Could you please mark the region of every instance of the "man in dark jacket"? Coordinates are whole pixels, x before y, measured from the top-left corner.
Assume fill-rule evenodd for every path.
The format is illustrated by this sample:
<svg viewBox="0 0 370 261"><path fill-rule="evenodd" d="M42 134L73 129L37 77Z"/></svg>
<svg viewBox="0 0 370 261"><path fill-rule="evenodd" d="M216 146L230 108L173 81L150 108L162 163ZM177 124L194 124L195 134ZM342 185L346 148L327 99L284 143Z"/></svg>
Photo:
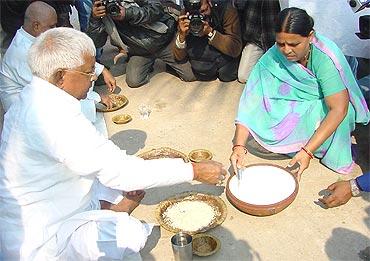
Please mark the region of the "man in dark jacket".
<svg viewBox="0 0 370 261"><path fill-rule="evenodd" d="M185 63L179 64L175 62L171 48L173 44L174 35L176 27L176 20L169 14L164 12L164 7L159 1L137 0L125 0L130 3L120 6L120 14L115 16L107 13L106 9L101 0L94 1L93 11L87 32L89 36L93 39L97 48L101 47L105 44L108 34L104 27L103 18L108 15L112 18L117 29L119 36L122 41L129 48L129 60L126 69L126 81L129 87L139 87L149 82L149 75L153 68L154 63L156 59L160 59L173 69L183 81L193 81L195 78L189 63Z"/></svg>
<svg viewBox="0 0 370 261"><path fill-rule="evenodd" d="M179 17L179 27L175 45L173 49L176 60L182 62L189 60L196 78L200 80L212 80L216 78L226 82L235 80L237 78L238 60L242 47L240 24L237 9L225 1L212 1L212 7L209 0L202 0L196 1L184 0L186 14Z"/></svg>

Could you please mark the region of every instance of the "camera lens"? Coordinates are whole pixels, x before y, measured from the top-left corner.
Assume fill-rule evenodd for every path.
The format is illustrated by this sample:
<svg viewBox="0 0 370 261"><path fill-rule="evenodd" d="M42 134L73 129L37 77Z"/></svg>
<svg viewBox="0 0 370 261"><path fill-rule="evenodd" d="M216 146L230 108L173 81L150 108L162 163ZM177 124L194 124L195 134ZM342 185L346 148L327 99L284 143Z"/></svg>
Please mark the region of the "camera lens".
<svg viewBox="0 0 370 261"><path fill-rule="evenodd" d="M200 36L203 30L203 17L200 15L193 15L190 19L190 28L189 28L191 33L195 36Z"/></svg>
<svg viewBox="0 0 370 261"><path fill-rule="evenodd" d="M119 16L120 14L120 8L119 4L115 1L109 1L106 5L106 9L107 13L111 16Z"/></svg>

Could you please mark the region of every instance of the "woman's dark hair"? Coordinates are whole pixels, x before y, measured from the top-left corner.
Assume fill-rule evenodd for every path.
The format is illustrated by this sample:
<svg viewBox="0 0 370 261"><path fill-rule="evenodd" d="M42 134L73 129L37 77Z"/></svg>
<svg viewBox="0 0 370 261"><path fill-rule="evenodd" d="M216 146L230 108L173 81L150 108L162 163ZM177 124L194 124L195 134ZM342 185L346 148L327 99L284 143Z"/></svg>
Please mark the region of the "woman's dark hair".
<svg viewBox="0 0 370 261"><path fill-rule="evenodd" d="M275 24L275 32L278 33L284 32L285 33L298 34L306 38L313 29L314 23L313 18L307 14L305 10L294 7L290 7L292 8L287 8L281 11L278 15L277 20Z"/></svg>

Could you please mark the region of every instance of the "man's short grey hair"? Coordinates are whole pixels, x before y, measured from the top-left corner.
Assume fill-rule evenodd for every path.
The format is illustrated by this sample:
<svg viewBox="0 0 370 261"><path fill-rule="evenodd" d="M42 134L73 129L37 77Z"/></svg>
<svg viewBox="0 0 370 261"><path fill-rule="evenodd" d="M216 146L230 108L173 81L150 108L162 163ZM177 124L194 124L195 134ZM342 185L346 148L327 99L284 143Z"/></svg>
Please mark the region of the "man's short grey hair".
<svg viewBox="0 0 370 261"><path fill-rule="evenodd" d="M96 50L92 39L85 34L72 28L61 27L48 30L37 37L35 42L31 47L28 54L28 63L33 74L47 81L60 69L74 69L85 64L84 55L96 56L95 55Z"/></svg>

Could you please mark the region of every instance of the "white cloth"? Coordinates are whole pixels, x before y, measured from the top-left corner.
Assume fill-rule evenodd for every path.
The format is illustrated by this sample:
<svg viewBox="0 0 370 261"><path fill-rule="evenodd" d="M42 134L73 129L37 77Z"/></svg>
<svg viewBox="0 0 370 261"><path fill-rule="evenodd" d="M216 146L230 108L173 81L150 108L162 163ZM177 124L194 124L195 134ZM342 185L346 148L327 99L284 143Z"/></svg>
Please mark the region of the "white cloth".
<svg viewBox="0 0 370 261"><path fill-rule="evenodd" d="M32 74L27 61L28 51L36 38L29 34L21 27L17 32L11 44L5 54L2 62L0 66L0 98L5 112L9 110L10 105L14 103L18 98L20 91L32 80ZM92 86L87 94L87 98L81 101L82 111L85 115L96 127L103 135L108 136L106 125L103 117L97 117L96 112L95 103L100 102L100 95L94 91ZM105 67L99 63L95 63L95 71L96 75L100 75Z"/></svg>
<svg viewBox="0 0 370 261"><path fill-rule="evenodd" d="M24 88L17 103L11 106L5 116L0 148L0 232L1 260L11 260L15 259L30 260L56 259L56 255L68 255L68 241L76 229L92 221L100 219L95 212L88 212L99 209L100 205L95 196L93 186L97 179L105 186L119 190L130 191L174 184L193 180L192 165L179 159L144 160L126 154L97 131L81 112L81 105L76 99L57 87L35 76L31 83ZM116 241L124 256L126 248L132 248L130 244L134 244L138 250L146 239L142 234L135 236L121 232ZM118 214L105 210L104 217L120 218L125 219L124 213ZM68 260L82 260L77 257ZM149 231L146 227L141 231ZM120 225L125 226L125 221Z"/></svg>
<svg viewBox="0 0 370 261"><path fill-rule="evenodd" d="M248 80L250 74L253 68L263 54L264 53L262 49L256 45L252 43L248 43L243 49L238 70L238 78L239 82L244 83Z"/></svg>
<svg viewBox="0 0 370 261"><path fill-rule="evenodd" d="M36 38L28 33L21 27L17 32L5 54L2 62L0 68L0 98L5 112L7 111L12 103L17 100L19 94L23 87L30 82L32 78L32 74L27 62L27 57L28 51Z"/></svg>

